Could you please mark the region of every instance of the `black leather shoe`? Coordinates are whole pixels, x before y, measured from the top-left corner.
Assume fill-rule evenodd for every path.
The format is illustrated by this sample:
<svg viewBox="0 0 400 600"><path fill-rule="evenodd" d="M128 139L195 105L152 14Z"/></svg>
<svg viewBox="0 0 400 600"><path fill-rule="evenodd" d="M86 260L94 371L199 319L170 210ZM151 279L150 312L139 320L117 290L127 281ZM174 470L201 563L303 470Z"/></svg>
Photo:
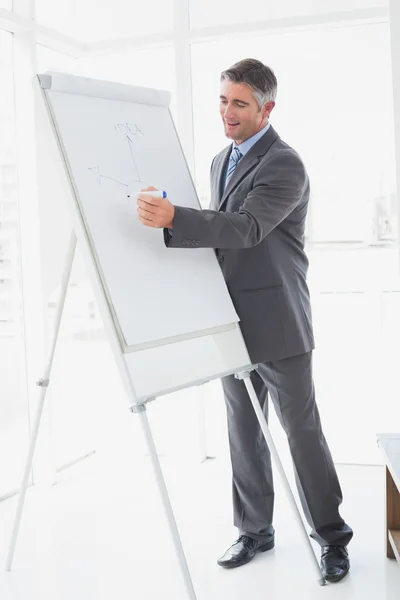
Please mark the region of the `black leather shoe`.
<svg viewBox="0 0 400 600"><path fill-rule="evenodd" d="M347 548L342 545L327 545L322 547L321 554L321 569L323 577L329 582L336 582L342 579L349 571L350 565Z"/></svg>
<svg viewBox="0 0 400 600"><path fill-rule="evenodd" d="M246 535L241 535L237 541L231 546L221 558L217 561L219 565L225 568L233 568L241 566L251 561L258 551L264 552L271 549L274 547L274 538L273 534L268 542L261 543Z"/></svg>

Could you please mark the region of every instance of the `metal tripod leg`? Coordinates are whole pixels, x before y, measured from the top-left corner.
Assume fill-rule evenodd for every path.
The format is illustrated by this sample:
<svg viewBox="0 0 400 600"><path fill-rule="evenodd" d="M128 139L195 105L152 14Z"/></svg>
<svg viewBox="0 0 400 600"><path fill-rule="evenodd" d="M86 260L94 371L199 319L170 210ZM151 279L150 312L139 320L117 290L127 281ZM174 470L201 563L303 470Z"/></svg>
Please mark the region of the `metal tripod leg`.
<svg viewBox="0 0 400 600"><path fill-rule="evenodd" d="M24 505L27 488L41 420L46 395L49 384L49 380L57 342L63 310L76 248L76 234L72 233L70 239L68 251L65 263L61 286L60 296L55 318L53 335L48 362L45 368L43 376L37 383L40 388L40 394L32 429L30 442L21 485L18 503L16 511L6 563L6 570L10 572L12 564L18 534Z"/></svg>
<svg viewBox="0 0 400 600"><path fill-rule="evenodd" d="M188 597L191 600L196 600L196 596L184 551L168 493L158 456L155 444L148 420L145 403L131 407L131 411L139 413L152 463L161 497L176 551L184 580Z"/></svg>

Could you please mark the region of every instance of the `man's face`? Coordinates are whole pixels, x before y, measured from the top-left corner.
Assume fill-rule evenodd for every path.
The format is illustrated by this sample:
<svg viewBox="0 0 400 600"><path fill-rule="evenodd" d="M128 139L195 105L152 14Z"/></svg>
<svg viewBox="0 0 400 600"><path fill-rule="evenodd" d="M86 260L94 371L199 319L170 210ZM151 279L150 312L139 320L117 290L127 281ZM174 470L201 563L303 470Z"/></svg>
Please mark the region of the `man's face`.
<svg viewBox="0 0 400 600"><path fill-rule="evenodd" d="M224 125L225 135L239 144L248 139L260 131L267 124L269 115L276 103L272 101L267 103L260 109L251 89L247 84L241 83L237 83L227 80L221 81L220 102L220 112Z"/></svg>

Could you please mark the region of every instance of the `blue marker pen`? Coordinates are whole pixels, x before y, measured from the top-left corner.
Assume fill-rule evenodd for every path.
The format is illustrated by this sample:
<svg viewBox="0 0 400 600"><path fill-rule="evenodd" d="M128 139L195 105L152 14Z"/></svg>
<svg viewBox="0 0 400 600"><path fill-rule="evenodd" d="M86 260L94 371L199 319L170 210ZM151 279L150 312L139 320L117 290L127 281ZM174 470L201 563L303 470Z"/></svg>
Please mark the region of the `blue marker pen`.
<svg viewBox="0 0 400 600"><path fill-rule="evenodd" d="M145 192L137 192L134 194L133 195L137 200L139 196L140 195L147 195L152 196L158 198L167 198L167 193L164 191L147 191ZM129 198L130 196L128 193L127 197Z"/></svg>

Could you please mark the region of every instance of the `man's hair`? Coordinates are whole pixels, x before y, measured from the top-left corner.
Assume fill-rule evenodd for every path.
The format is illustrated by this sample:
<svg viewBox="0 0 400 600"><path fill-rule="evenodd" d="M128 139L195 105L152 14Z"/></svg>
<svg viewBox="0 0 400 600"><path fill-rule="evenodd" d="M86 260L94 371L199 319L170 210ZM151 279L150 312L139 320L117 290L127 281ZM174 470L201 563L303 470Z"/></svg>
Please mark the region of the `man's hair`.
<svg viewBox="0 0 400 600"><path fill-rule="evenodd" d="M245 59L240 61L221 73L221 81L229 80L235 83L242 83L246 84L253 90L253 94L261 110L265 103L275 100L277 92L277 79L272 69L255 59Z"/></svg>

